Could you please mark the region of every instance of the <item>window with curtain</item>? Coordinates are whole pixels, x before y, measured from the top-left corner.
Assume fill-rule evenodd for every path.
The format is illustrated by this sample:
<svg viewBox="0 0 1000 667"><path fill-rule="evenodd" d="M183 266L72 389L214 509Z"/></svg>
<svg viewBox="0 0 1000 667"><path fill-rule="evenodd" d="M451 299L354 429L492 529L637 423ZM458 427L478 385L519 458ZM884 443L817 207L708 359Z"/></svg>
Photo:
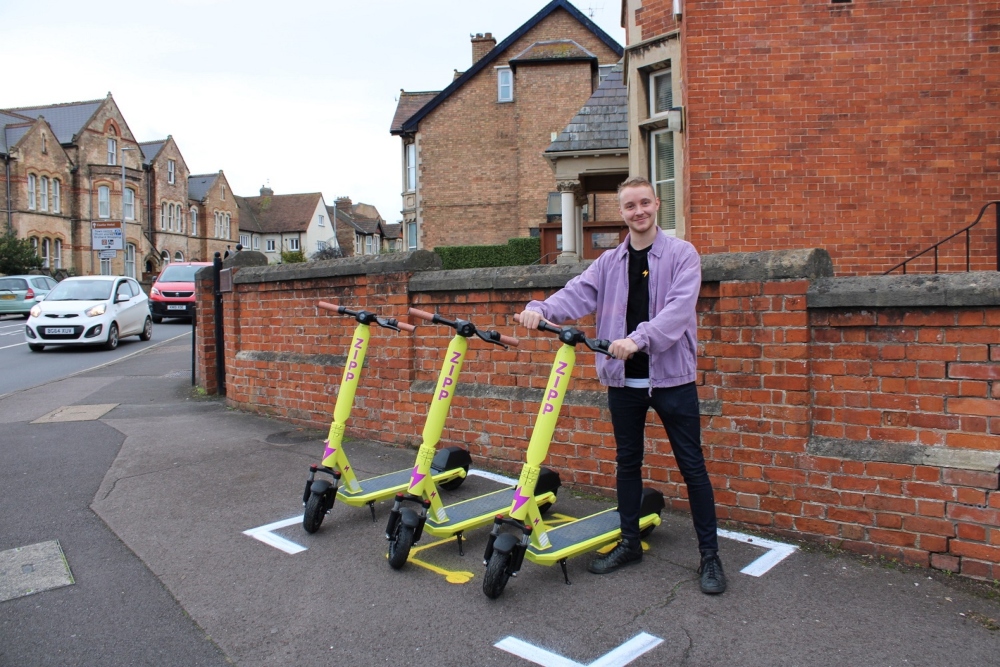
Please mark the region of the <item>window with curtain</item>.
<svg viewBox="0 0 1000 667"><path fill-rule="evenodd" d="M667 231L674 231L676 227L675 172L674 157L674 135L672 131L664 130L652 134L650 138L651 148L651 180L660 201L657 221L660 227Z"/></svg>
<svg viewBox="0 0 1000 667"><path fill-rule="evenodd" d="M98 186L98 214L100 218L110 218L110 188L107 186Z"/></svg>
<svg viewBox="0 0 1000 667"><path fill-rule="evenodd" d="M28 210L36 210L36 190L37 178L33 173L28 175L27 191L28 201Z"/></svg>

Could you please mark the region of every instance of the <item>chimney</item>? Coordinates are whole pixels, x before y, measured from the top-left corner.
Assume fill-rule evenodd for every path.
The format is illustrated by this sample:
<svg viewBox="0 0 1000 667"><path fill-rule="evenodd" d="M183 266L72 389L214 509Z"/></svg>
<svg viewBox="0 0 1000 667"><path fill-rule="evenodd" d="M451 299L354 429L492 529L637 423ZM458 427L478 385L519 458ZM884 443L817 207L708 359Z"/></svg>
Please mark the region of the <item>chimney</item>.
<svg viewBox="0 0 1000 667"><path fill-rule="evenodd" d="M350 197L345 196L336 198L335 203L335 209L345 211L351 214L352 210L352 201Z"/></svg>
<svg viewBox="0 0 1000 667"><path fill-rule="evenodd" d="M273 191L270 187L266 186L262 186L260 189L260 196L262 197L269 196L273 196Z"/></svg>
<svg viewBox="0 0 1000 667"><path fill-rule="evenodd" d="M472 48L472 63L475 64L484 56L496 46L496 40L489 31L484 34L478 33L471 38Z"/></svg>

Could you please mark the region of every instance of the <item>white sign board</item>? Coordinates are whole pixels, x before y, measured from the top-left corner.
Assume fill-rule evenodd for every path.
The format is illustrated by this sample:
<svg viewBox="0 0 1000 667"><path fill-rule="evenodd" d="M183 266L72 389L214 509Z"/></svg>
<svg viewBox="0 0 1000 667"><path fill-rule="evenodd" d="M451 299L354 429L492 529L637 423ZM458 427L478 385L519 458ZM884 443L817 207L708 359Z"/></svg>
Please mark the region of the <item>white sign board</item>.
<svg viewBox="0 0 1000 667"><path fill-rule="evenodd" d="M117 255L117 250L99 250L99 259L115 259Z"/></svg>
<svg viewBox="0 0 1000 667"><path fill-rule="evenodd" d="M92 248L95 250L123 250L123 230L121 222L117 221L96 221L92 223Z"/></svg>

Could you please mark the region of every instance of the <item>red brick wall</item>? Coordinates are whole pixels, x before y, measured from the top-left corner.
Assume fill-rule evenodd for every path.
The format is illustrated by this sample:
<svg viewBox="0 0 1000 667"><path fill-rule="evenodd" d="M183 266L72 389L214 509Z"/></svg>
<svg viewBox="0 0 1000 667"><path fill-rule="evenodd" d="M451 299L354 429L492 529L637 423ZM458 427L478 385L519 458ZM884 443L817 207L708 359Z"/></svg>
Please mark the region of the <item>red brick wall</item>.
<svg viewBox="0 0 1000 667"><path fill-rule="evenodd" d="M997 473L954 466L965 455L1000 458L1000 413L992 385L1000 376L1000 306L940 308L808 308L808 280L705 282L699 302L701 351L697 381L702 402L703 442L722 520L796 539L824 541L852 550L987 578L1000 578L1000 484ZM453 289L416 289L409 273L389 273L240 284L225 298L227 398L231 405L323 429L329 424L354 320L315 309L321 298L402 317L410 305L523 337L519 348L504 350L473 339L441 444L466 444L477 464L511 473L518 471L557 343L552 338L516 329L511 316L532 298L543 298L553 290L532 288L467 289L473 272L439 272L455 282ZM423 323L416 334L399 334L375 328L348 430L349 435L412 447L419 443L430 393L452 330ZM547 462L573 487L609 494L615 485L614 441L590 352L582 352ZM650 415L645 473L649 483L664 491L673 510L686 510L686 491L659 423ZM199 295L198 379L211 391L212 373L211 321L203 281ZM950 466L929 463L931 454L951 456ZM593 330L590 317L579 324Z"/></svg>
<svg viewBox="0 0 1000 667"><path fill-rule="evenodd" d="M684 57L689 238L703 253L818 247L828 249L840 275L876 274L971 223L984 203L1000 198L1000 70L995 66L1000 47L1000 6L990 1L906 0L834 4L827 0L685 0L681 32ZM635 15L645 40L673 29L670 0L644 0ZM996 222L977 227L972 236L974 269L996 269ZM964 242L959 238L944 249L941 260L945 270L965 261Z"/></svg>

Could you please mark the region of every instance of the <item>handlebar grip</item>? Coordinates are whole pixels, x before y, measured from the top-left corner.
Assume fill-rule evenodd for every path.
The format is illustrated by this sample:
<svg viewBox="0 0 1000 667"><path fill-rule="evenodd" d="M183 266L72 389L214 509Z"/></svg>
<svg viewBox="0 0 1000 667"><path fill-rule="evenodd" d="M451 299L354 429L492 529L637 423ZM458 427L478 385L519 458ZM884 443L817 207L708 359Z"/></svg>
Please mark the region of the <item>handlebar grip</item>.
<svg viewBox="0 0 1000 667"><path fill-rule="evenodd" d="M319 301L317 305L319 308L331 311L339 314L339 306L328 302L323 301Z"/></svg>
<svg viewBox="0 0 1000 667"><path fill-rule="evenodd" d="M518 347L520 342L519 339L501 334L499 340L502 344L513 347Z"/></svg>
<svg viewBox="0 0 1000 667"><path fill-rule="evenodd" d="M435 314L414 308L410 308L408 311L409 315L413 316L429 321L433 321Z"/></svg>
<svg viewBox="0 0 1000 667"><path fill-rule="evenodd" d="M413 332L417 328L413 325L405 322L398 321L396 325L399 329L409 332Z"/></svg>

